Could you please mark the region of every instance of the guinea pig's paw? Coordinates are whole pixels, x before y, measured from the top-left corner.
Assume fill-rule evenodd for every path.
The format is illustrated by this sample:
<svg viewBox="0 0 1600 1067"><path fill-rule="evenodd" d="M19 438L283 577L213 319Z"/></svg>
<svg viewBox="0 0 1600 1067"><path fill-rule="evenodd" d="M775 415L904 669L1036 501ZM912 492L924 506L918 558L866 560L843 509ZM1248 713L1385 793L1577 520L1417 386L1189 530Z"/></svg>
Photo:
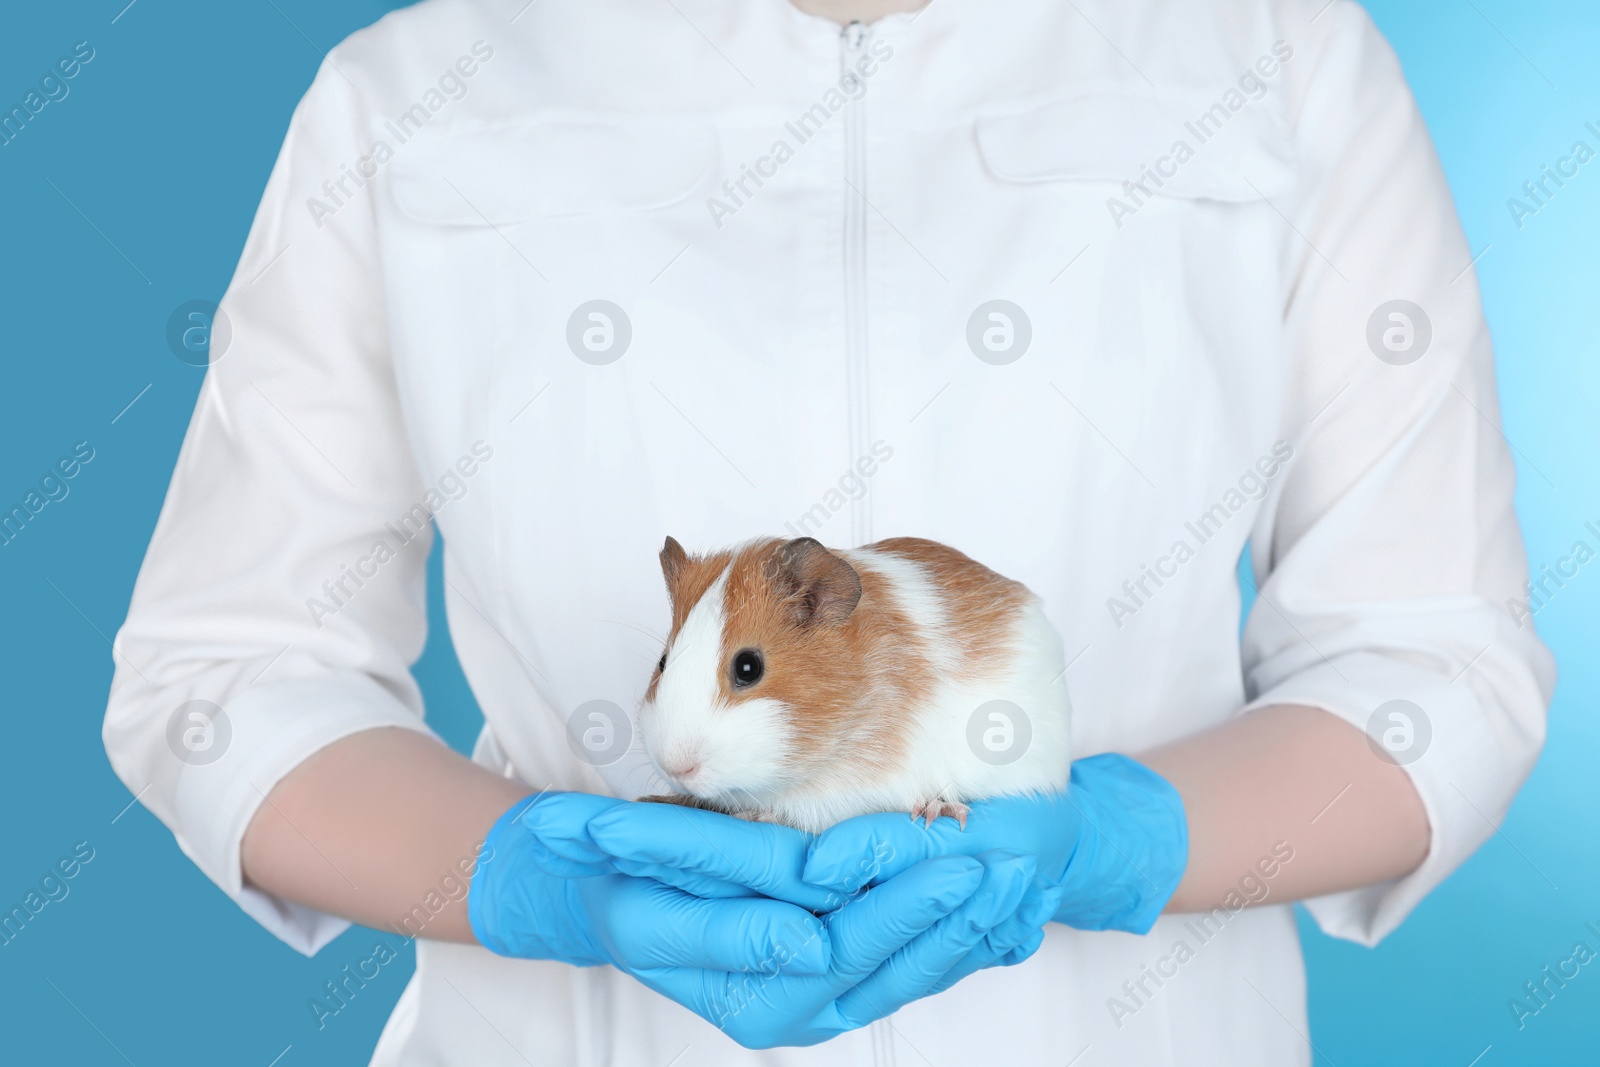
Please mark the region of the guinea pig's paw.
<svg viewBox="0 0 1600 1067"><path fill-rule="evenodd" d="M643 803L668 804L683 806L697 806L695 798L678 794L658 794L660 795L640 796L637 801Z"/></svg>
<svg viewBox="0 0 1600 1067"><path fill-rule="evenodd" d="M919 802L911 808L910 817L914 821L920 818L925 819L925 825L931 826L938 817L950 817L956 820L964 831L969 812L969 808L965 804L940 798Z"/></svg>

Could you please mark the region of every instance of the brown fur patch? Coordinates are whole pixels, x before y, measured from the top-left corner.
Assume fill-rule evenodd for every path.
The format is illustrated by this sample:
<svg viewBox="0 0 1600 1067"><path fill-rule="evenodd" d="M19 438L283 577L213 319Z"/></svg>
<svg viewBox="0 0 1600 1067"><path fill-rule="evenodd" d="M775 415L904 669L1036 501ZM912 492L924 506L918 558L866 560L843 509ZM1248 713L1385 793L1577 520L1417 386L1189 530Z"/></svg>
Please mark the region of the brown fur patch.
<svg viewBox="0 0 1600 1067"><path fill-rule="evenodd" d="M793 603L803 590L784 596L776 579L785 542L773 539L749 546L733 561L727 588L724 643L726 661L745 647L760 650L766 668L760 683L736 689L727 661L719 675L722 698L734 709L744 701L760 698L776 699L791 708L800 755L812 759L826 756L888 769L902 754L912 713L930 698L934 683L932 663L919 633L892 596L887 579L864 566L855 566L861 585L861 598L843 621L796 621L806 616Z"/></svg>
<svg viewBox="0 0 1600 1067"><path fill-rule="evenodd" d="M916 563L941 594L947 608L954 646L962 652L958 678L964 681L976 680L993 670L996 665L1011 663L1010 625L1032 594L1023 584L1003 576L946 544L919 538L901 537L882 540L866 547Z"/></svg>

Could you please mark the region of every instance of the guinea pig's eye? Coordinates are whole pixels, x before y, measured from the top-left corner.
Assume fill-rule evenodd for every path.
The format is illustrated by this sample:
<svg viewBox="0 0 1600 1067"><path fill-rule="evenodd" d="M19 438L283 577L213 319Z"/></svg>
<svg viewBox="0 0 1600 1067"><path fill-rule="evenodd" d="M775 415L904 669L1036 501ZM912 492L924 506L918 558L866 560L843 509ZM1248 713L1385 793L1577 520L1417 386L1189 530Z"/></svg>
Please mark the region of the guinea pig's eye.
<svg viewBox="0 0 1600 1067"><path fill-rule="evenodd" d="M664 673L667 662L667 656L664 651L659 661L656 669L658 673Z"/></svg>
<svg viewBox="0 0 1600 1067"><path fill-rule="evenodd" d="M732 674L733 684L737 687L746 687L759 681L764 674L764 665L760 653L752 649L744 649L735 655L732 662Z"/></svg>

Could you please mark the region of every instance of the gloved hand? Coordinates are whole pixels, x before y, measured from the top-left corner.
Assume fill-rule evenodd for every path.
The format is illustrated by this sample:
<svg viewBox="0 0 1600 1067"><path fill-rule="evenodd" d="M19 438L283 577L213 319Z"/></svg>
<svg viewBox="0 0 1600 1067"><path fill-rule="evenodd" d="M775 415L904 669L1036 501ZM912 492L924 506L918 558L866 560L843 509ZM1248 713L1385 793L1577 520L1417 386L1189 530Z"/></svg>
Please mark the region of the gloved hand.
<svg viewBox="0 0 1600 1067"><path fill-rule="evenodd" d="M605 796L574 792L544 795L528 808L521 822L533 834L533 853L542 870L572 879L614 872L652 878L707 899L761 895L788 902L813 912L833 911L845 901L846 894L810 885L801 880L812 836L786 826L745 821L710 811L669 804L631 802ZM701 871L689 862L658 862L652 846L661 847L670 859L689 861L705 855L715 858Z"/></svg>
<svg viewBox="0 0 1600 1067"><path fill-rule="evenodd" d="M942 988L948 975L983 944L990 934L1014 916L1035 876L1031 858L993 851L975 858L950 856L927 860L849 900L824 918L832 958L826 974L813 977L783 973L738 974L712 970L663 969L635 974L648 986L684 1004L749 1049L815 1044L867 1024Z"/></svg>
<svg viewBox="0 0 1600 1067"><path fill-rule="evenodd" d="M907 870L913 863L895 862L895 844L887 838L850 857L852 875L847 888L818 888L803 878L812 836L778 824L751 822L700 809L665 804L633 803L571 792L543 800L525 821L539 839L539 863L548 871L573 877L621 872L666 883L703 897L729 897L757 893L818 912L834 911L864 886L881 882ZM1043 926L1058 910L1062 890L1036 874L1014 910L927 990L936 993L983 967L1017 964L1030 957L1043 941ZM912 826L904 815L884 816L899 828ZM965 854L981 856L986 850L974 848Z"/></svg>
<svg viewBox="0 0 1600 1067"><path fill-rule="evenodd" d="M581 966L611 963L626 971L665 967L710 968L730 971L763 970L780 958L792 973L820 975L826 971L830 948L821 924L807 909L754 895L735 900L707 900L651 879L612 874L573 878L550 873L540 866L541 845L523 822L544 798L520 802L496 821L468 890L468 917L475 936L486 947L501 955L559 960Z"/></svg>
<svg viewBox="0 0 1600 1067"><path fill-rule="evenodd" d="M741 868L740 876L809 898L828 897L836 909L819 921L801 906L756 895L735 880L703 879L723 892L708 900L649 877L599 872L618 866L584 838L588 813L616 808L647 812L652 820L681 811L665 805L631 804L577 794L561 794L522 802L496 822L469 892L469 918L479 941L500 954L563 960L580 965L611 963L718 1025L747 1048L816 1043L879 1018L933 991L977 952L1016 951L1017 941L1053 909L1055 900L1028 895L1036 880L1033 858L996 851L977 857L938 857L913 866L850 898L801 886L796 876L804 857L805 837L785 828L766 826L775 839L795 834L764 869ZM758 828L711 812L681 812L686 815ZM543 822L543 834L528 829Z"/></svg>
<svg viewBox="0 0 1600 1067"><path fill-rule="evenodd" d="M811 846L803 871L804 881L846 893L896 873L930 856L970 855L1002 847L1035 857L1041 878L1061 888L1061 899L1053 920L1081 929L1147 933L1181 881L1188 859L1188 827L1180 795L1166 779L1124 755L1109 753L1074 761L1067 793L995 798L972 804L965 831L952 819L938 819L930 828L900 815L867 815L848 820L822 833ZM887 852L890 856L865 880L861 877L860 856Z"/></svg>
<svg viewBox="0 0 1600 1067"><path fill-rule="evenodd" d="M894 876L921 860L938 855L973 855L999 848L1034 856L1041 881L1059 890L1059 905L1049 918L1080 929L1147 932L1180 882L1188 857L1187 823L1179 794L1163 777L1124 755L1111 753L1075 761L1066 793L994 798L972 804L965 829L946 817L929 827L899 812L859 816L826 830L797 855L805 836L787 828L732 820L704 812L659 805L614 804L589 812L580 832L578 812L560 815L561 833L581 838L584 856L599 869L617 869L728 893L743 885L773 897L809 906L808 885L845 894Z"/></svg>

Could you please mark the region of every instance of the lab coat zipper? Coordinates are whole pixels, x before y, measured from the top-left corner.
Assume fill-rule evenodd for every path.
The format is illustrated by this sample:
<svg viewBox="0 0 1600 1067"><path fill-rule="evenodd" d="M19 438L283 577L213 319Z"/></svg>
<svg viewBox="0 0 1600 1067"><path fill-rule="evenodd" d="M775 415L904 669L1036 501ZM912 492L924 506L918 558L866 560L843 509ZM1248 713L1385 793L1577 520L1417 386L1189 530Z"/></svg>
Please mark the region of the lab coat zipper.
<svg viewBox="0 0 1600 1067"><path fill-rule="evenodd" d="M849 453L845 461L852 466L871 444L867 309L867 213L865 104L864 95L848 101L843 111L843 268L847 412ZM855 66L867 47L868 27L859 21L844 26L841 32L840 69L841 84L848 73L860 77ZM851 546L859 546L872 541L871 508L867 493L851 500Z"/></svg>
<svg viewBox="0 0 1600 1067"><path fill-rule="evenodd" d="M866 178L866 120L864 94L847 102L843 112L843 267L849 451L848 461L852 464L869 449L871 441L867 306L867 254L868 192ZM856 64L868 46L868 26L858 21L847 24L841 31L840 73L841 85L848 73L860 77ZM887 1018L868 1025L874 1067L896 1067L893 1031ZM862 494L851 501L851 537L854 547L873 541L869 494Z"/></svg>
<svg viewBox="0 0 1600 1067"><path fill-rule="evenodd" d="M896 1059L893 1027L886 1017L872 1022L869 1027L872 1043L873 1059L876 1067L896 1067Z"/></svg>
<svg viewBox="0 0 1600 1067"><path fill-rule="evenodd" d="M849 464L867 452L871 442L867 307L867 215L865 102L864 94L847 102L843 112L844 159L843 178L843 262ZM847 24L841 32L840 74L841 84L848 73L860 77L856 64L867 48L868 28L860 21ZM892 1028L887 1019L871 1022L869 1031L874 1067L894 1067L896 1061ZM853 547L873 541L869 494L863 494L851 500L851 534Z"/></svg>

